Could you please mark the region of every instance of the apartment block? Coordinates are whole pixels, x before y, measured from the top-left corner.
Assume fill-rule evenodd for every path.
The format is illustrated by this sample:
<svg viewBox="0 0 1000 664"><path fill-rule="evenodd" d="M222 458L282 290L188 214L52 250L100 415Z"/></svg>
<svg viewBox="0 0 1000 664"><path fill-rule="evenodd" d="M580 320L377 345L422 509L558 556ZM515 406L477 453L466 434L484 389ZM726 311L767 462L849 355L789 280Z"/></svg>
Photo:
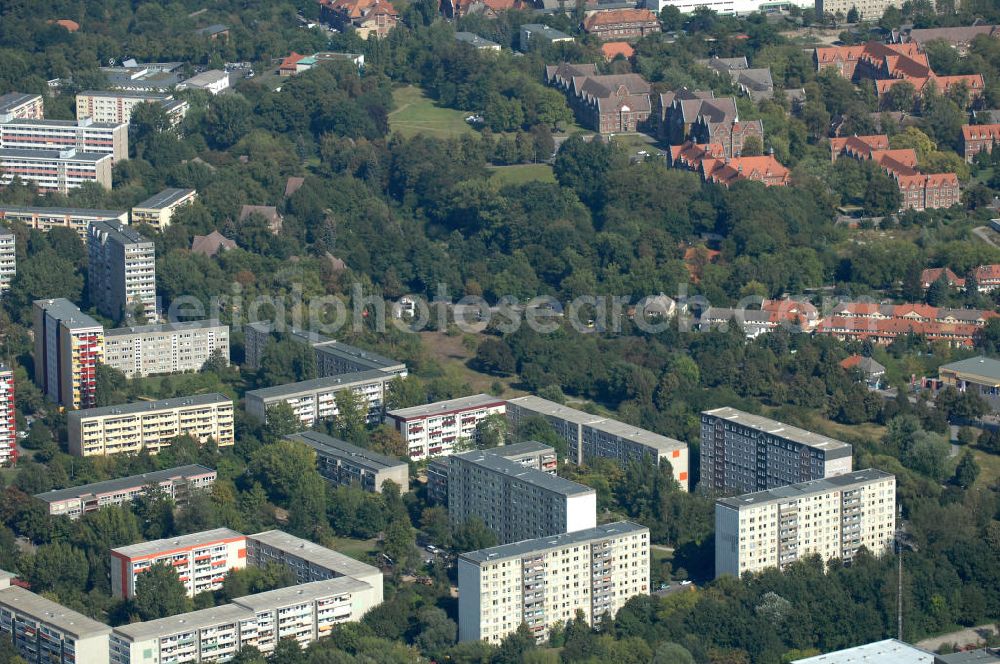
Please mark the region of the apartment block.
<svg viewBox="0 0 1000 664"><path fill-rule="evenodd" d="M157 103L161 105L169 118L172 126L178 125L185 117L189 107L188 102L174 99L172 95L147 92L113 91L91 91L82 91L76 95L76 115L77 119L90 118L96 122L111 123L129 123L136 104L145 103Z"/></svg>
<svg viewBox="0 0 1000 664"><path fill-rule="evenodd" d="M246 568L247 547L245 535L226 528L219 528L173 538L162 539L111 549L111 575L112 595L124 599L133 598L136 593L136 580L139 575L155 564L165 564L173 568L186 589L189 597L205 591L213 591L220 588L228 571Z"/></svg>
<svg viewBox="0 0 1000 664"><path fill-rule="evenodd" d="M306 431L290 435L286 439L305 444L315 451L318 471L325 479L336 485L354 485L370 492L381 492L385 481L392 481L398 486L401 493L409 491L409 468L406 462L379 454L333 437L313 431Z"/></svg>
<svg viewBox="0 0 1000 664"><path fill-rule="evenodd" d="M6 122L18 119L40 119L44 117L44 102L41 95L12 92L0 96L0 122Z"/></svg>
<svg viewBox="0 0 1000 664"><path fill-rule="evenodd" d="M304 648L311 642L330 635L337 625L360 620L367 608L378 603L371 600L376 590L366 583L347 576L278 589L236 599L226 605L142 623L135 623L115 628L110 638L110 663L115 664L155 664L167 662L198 663L231 659L241 648L252 646L264 654L272 653L281 639L293 638Z"/></svg>
<svg viewBox="0 0 1000 664"><path fill-rule="evenodd" d="M196 199L197 193L195 189L168 188L145 200L132 208L131 213L132 223L136 225L147 224L161 231L170 225L174 214L178 209L190 203Z"/></svg>
<svg viewBox="0 0 1000 664"><path fill-rule="evenodd" d="M76 231L84 242L88 241L90 224L97 221L128 223L128 212L120 211L67 208L49 208L27 207L0 205L0 220L23 223L29 228L46 232L55 227L63 227L70 228Z"/></svg>
<svg viewBox="0 0 1000 664"><path fill-rule="evenodd" d="M91 317L84 314L72 303L64 298L46 300L36 300L33 305L33 324L35 380L47 398L63 407L73 409L94 407L96 398L96 364L103 359L104 335L103 326Z"/></svg>
<svg viewBox="0 0 1000 664"><path fill-rule="evenodd" d="M14 233L7 228L0 226L0 295L9 289L12 281L16 273L16 241Z"/></svg>
<svg viewBox="0 0 1000 664"><path fill-rule="evenodd" d="M88 182L95 182L109 191L112 187L112 157L108 154L79 152L75 149L60 150L36 150L0 148L0 185L8 185L18 178L23 182L34 184L41 193L55 193L68 194L70 190L77 188Z"/></svg>
<svg viewBox="0 0 1000 664"><path fill-rule="evenodd" d="M702 412L701 439L701 483L709 490L727 493L746 493L778 488L787 485L850 473L852 466L852 445L764 417L725 407Z"/></svg>
<svg viewBox="0 0 1000 664"><path fill-rule="evenodd" d="M375 370L404 377L408 374L404 363L383 356L330 338L311 331L290 327L285 338L309 345L314 349L317 375L322 378ZM250 368L258 369L263 358L263 354L268 342L274 337L272 324L263 322L249 323L244 329L246 363Z"/></svg>
<svg viewBox="0 0 1000 664"><path fill-rule="evenodd" d="M867 469L841 475L718 500L715 507L716 543L715 557L717 577L727 574L739 576L747 572L758 572L768 568L783 568L806 556L818 555L825 561L837 559L849 562L862 546L876 556L890 551L895 534L896 501L895 476L875 469Z"/></svg>
<svg viewBox="0 0 1000 664"><path fill-rule="evenodd" d="M0 363L0 465L11 466L15 464L17 459L15 407L15 384L12 368Z"/></svg>
<svg viewBox="0 0 1000 664"><path fill-rule="evenodd" d="M596 526L596 493L594 489L548 473L525 466L487 451L473 451L450 455L447 482L449 520L457 526L472 518L479 518L496 535L499 542L506 543L588 529Z"/></svg>
<svg viewBox="0 0 1000 664"><path fill-rule="evenodd" d="M102 456L124 453L137 453L144 449L154 453L171 444L174 438L188 434L203 444L212 438L219 447L232 446L234 441L233 400L219 392L150 402L140 402L71 412L68 416L68 445L70 453L79 456Z"/></svg>
<svg viewBox="0 0 1000 664"><path fill-rule="evenodd" d="M670 463L674 478L684 491L688 490L689 472L688 448L685 443L605 417L591 414L534 396L526 396L508 400L506 410L507 418L515 429L525 420L532 417L540 417L548 421L556 433L567 441L569 448L569 460L579 465L583 464L594 458L612 458L623 468L646 457L656 464L666 461Z"/></svg>
<svg viewBox="0 0 1000 664"><path fill-rule="evenodd" d="M902 0L816 0L815 5L816 14L821 17L832 16L839 14L846 18L848 12L855 8L858 12L860 20L866 20L877 21L882 17L886 9L890 7L901 8L903 4Z"/></svg>
<svg viewBox="0 0 1000 664"><path fill-rule="evenodd" d="M612 618L631 597L648 594L650 590L649 552L649 528L634 523L623 521L574 532L513 543L462 554L457 559L459 595L459 641L482 640L496 644L515 631L523 621L538 641L545 641L554 625L574 618L578 610L582 611L588 623L595 626Z"/></svg>
<svg viewBox="0 0 1000 664"><path fill-rule="evenodd" d="M535 441L526 441L484 450L482 452L496 455L525 467L543 471L551 475L555 475L558 465L558 460L554 448ZM450 463L446 457L431 460L427 467L427 495L431 502L447 505L447 498L448 475L450 468Z"/></svg>
<svg viewBox="0 0 1000 664"><path fill-rule="evenodd" d="M336 394L343 390L351 390L361 396L362 402L367 404L369 422L381 422L386 391L394 376L378 370L366 371L304 381L249 391L245 393L246 412L260 421L266 421L267 410L279 403L288 403L298 417L304 429L311 428L316 421L336 417L339 413L336 402Z"/></svg>
<svg viewBox="0 0 1000 664"><path fill-rule="evenodd" d="M505 414L505 401L486 394L478 394L470 396L390 411L386 414L386 418L401 435L409 450L409 458L417 460L450 454L476 440L478 424L492 414Z"/></svg>
<svg viewBox="0 0 1000 664"><path fill-rule="evenodd" d="M91 301L102 314L119 321L135 317L156 319L157 315L155 272L155 244L127 225L101 221L90 224L88 245L89 261L88 279Z"/></svg>
<svg viewBox="0 0 1000 664"><path fill-rule="evenodd" d="M314 543L279 530L271 530L247 536L247 559L250 566L263 567L270 563L281 564L295 573L297 583L302 584L344 577L348 577L369 584L374 591L369 595L370 606L358 606L363 613L383 601L383 574L378 568Z"/></svg>
<svg viewBox="0 0 1000 664"><path fill-rule="evenodd" d="M106 506L126 504L145 494L153 487L172 499L176 505L184 505L192 492L205 490L212 487L217 477L216 470L194 464L62 489L58 489L34 495L36 499L44 503L50 516L66 516L74 520L85 514L96 511Z"/></svg>
<svg viewBox="0 0 1000 664"><path fill-rule="evenodd" d="M83 153L110 154L114 163L128 159L128 125L123 123L98 123L88 118L73 121L34 119L16 119L0 123L0 149L55 150L76 149Z"/></svg>
<svg viewBox="0 0 1000 664"><path fill-rule="evenodd" d="M105 334L105 364L123 372L128 378L199 371L212 356L221 357L228 366L230 353L229 336L229 327L215 319L206 320L119 328L107 330Z"/></svg>
<svg viewBox="0 0 1000 664"><path fill-rule="evenodd" d="M110 627L18 586L10 584L14 575L7 572L0 572L0 631L10 636L17 653L30 664L67 664L100 663L108 661L108 655Z"/></svg>

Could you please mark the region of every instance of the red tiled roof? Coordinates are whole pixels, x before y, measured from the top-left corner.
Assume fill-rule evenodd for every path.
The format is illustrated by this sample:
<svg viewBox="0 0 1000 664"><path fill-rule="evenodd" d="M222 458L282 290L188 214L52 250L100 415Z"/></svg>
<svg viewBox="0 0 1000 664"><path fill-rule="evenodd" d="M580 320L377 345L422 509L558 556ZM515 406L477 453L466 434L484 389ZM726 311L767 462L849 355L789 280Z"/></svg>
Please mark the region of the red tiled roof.
<svg viewBox="0 0 1000 664"><path fill-rule="evenodd" d="M703 160L702 167L705 179L720 184L728 186L732 183L743 180L752 180L762 182L768 186L775 184L769 181L774 178L781 178L780 186L788 182L789 170L781 164L771 155L746 157L734 157L727 160L717 158Z"/></svg>
<svg viewBox="0 0 1000 664"><path fill-rule="evenodd" d="M922 271L920 278L921 284L931 284L938 281L943 274L950 285L961 286L965 286L965 280L959 277L949 268L929 268Z"/></svg>
<svg viewBox="0 0 1000 664"><path fill-rule="evenodd" d="M606 42L602 44L601 49L604 56L609 61L620 55L627 59L631 58L634 54L634 48L626 42Z"/></svg>
<svg viewBox="0 0 1000 664"><path fill-rule="evenodd" d="M978 267L974 272L976 280L980 283L988 281L996 281L1000 280L1000 264L991 264Z"/></svg>
<svg viewBox="0 0 1000 664"><path fill-rule="evenodd" d="M597 11L584 19L583 26L586 31L590 31L596 27L624 23L642 23L657 22L656 16L651 10L645 9L614 9Z"/></svg>
<svg viewBox="0 0 1000 664"><path fill-rule="evenodd" d="M845 369L850 369L855 367L859 365L864 358L860 355L852 355L845 359L840 362L840 366Z"/></svg>
<svg viewBox="0 0 1000 664"><path fill-rule="evenodd" d="M962 125L962 132L964 140L970 140L989 139L996 140L1000 139L1000 124L972 125Z"/></svg>
<svg viewBox="0 0 1000 664"><path fill-rule="evenodd" d="M708 158L723 158L725 153L723 146L717 143L705 144L697 144L691 141L686 141L683 145L670 146L671 156L671 162L676 168L678 163L685 167L695 171L700 170L702 161Z"/></svg>
<svg viewBox="0 0 1000 664"><path fill-rule="evenodd" d="M839 153L844 151L849 148L876 150L884 150L889 149L889 140L887 135L870 135L856 136L830 139L831 149Z"/></svg>
<svg viewBox="0 0 1000 664"><path fill-rule="evenodd" d="M290 70L295 71L298 62L306 57L306 56L293 51L290 55L282 59L282 61L279 66L279 70Z"/></svg>
<svg viewBox="0 0 1000 664"><path fill-rule="evenodd" d="M75 32L80 29L80 25L76 22L72 20L68 19L60 19L54 21L55 24L60 26L64 28L70 32Z"/></svg>

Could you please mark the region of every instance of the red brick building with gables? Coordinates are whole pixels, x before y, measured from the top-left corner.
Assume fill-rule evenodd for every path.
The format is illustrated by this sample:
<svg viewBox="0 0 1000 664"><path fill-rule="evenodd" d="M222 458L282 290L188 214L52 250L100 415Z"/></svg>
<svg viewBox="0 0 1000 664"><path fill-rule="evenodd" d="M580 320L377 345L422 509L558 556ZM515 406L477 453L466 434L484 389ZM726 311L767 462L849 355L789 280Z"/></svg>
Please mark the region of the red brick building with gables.
<svg viewBox="0 0 1000 664"><path fill-rule="evenodd" d="M1000 141L1000 124L988 124L986 125L962 125L963 150L963 154L966 161L971 163L976 154L983 151L990 155L996 142Z"/></svg>
<svg viewBox="0 0 1000 664"><path fill-rule="evenodd" d="M635 132L645 127L651 115L650 84L639 74L597 75L595 65L576 65L564 63L560 65L547 65L545 72L546 83L559 88L567 94L570 104L581 123L600 133L628 133Z"/></svg>
<svg viewBox="0 0 1000 664"><path fill-rule="evenodd" d="M596 11L585 18L582 24L584 31L595 36L602 41L617 41L633 39L638 39L649 34L661 32L661 27L659 21L654 13L648 9L612 9Z"/></svg>

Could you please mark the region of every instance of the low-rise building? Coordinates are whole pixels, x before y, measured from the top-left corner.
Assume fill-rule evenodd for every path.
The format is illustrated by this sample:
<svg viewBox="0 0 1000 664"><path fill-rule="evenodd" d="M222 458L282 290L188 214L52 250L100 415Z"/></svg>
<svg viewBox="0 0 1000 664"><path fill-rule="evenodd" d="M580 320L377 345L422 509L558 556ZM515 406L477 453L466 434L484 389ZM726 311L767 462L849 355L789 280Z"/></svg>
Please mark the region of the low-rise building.
<svg viewBox="0 0 1000 664"><path fill-rule="evenodd" d="M984 648L982 649L945 654L939 654L934 656L933 664L995 664L1000 663L1000 648Z"/></svg>
<svg viewBox="0 0 1000 664"><path fill-rule="evenodd" d="M165 93L171 91L177 86L181 79L180 70L183 66L183 62L139 63L133 59L126 59L118 66L100 67L101 72L105 75L108 87L118 90L140 92Z"/></svg>
<svg viewBox="0 0 1000 664"><path fill-rule="evenodd" d="M274 206L254 205L242 205L239 215L239 221L244 222L252 215L262 217L266 222L270 231L275 234L280 233L283 225L283 217Z"/></svg>
<svg viewBox="0 0 1000 664"><path fill-rule="evenodd" d="M625 8L617 9L598 10L589 14L583 21L583 30L603 41L626 40L638 39L650 34L659 33L661 29L660 22L654 13L648 9L640 9Z"/></svg>
<svg viewBox="0 0 1000 664"><path fill-rule="evenodd" d="M37 150L5 148L0 150L0 185L8 185L17 178L26 183L34 184L41 193L53 193L68 194L70 190L77 188L88 182L93 182L108 190L112 189L112 155L104 153L81 152L73 148L62 150Z"/></svg>
<svg viewBox="0 0 1000 664"><path fill-rule="evenodd" d="M524 622L537 641L544 641L554 626L572 620L580 610L589 625L598 626L612 618L632 597L648 594L650 590L649 551L650 540L648 527L624 521L578 531L513 543L461 554L457 559L459 594L459 641L482 640L497 645Z"/></svg>
<svg viewBox="0 0 1000 664"><path fill-rule="evenodd" d="M23 223L29 228L47 232L52 228L61 227L70 228L76 231L84 242L88 241L90 224L99 221L105 221L111 223L128 223L128 213L124 211L102 210L74 208L42 207L28 207L0 205L0 220Z"/></svg>
<svg viewBox="0 0 1000 664"><path fill-rule="evenodd" d="M746 493L771 489L812 480L834 477L852 472L852 446L841 441L767 418L727 407L701 412L701 484L711 490L728 493Z"/></svg>
<svg viewBox="0 0 1000 664"><path fill-rule="evenodd" d="M136 453L145 449L155 453L171 444L174 438L186 434L203 444L212 439L219 448L234 445L233 400L219 392L150 402L139 402L70 412L68 416L68 445L70 453L79 456L103 456L122 453Z"/></svg>
<svg viewBox="0 0 1000 664"><path fill-rule="evenodd" d="M12 574L0 571L0 631L11 638L15 651L30 664L74 664L107 662L108 656L110 627L43 597L11 583Z"/></svg>
<svg viewBox="0 0 1000 664"><path fill-rule="evenodd" d="M793 660L790 664L936 664L934 655L922 649L895 639L888 639L819 655Z"/></svg>
<svg viewBox="0 0 1000 664"><path fill-rule="evenodd" d="M100 313L117 321L140 319L141 323L158 317L157 309L155 269L155 244L125 224L99 221L90 224L88 240L88 282L91 302Z"/></svg>
<svg viewBox="0 0 1000 664"><path fill-rule="evenodd" d="M131 211L132 223L136 225L147 224L161 231L170 225L174 213L181 207L190 203L197 197L196 189L168 188L149 198L133 207Z"/></svg>
<svg viewBox="0 0 1000 664"><path fill-rule="evenodd" d="M194 254L202 255L208 257L213 257L222 252L237 248L236 242L224 236L216 230L213 230L208 236L196 235L193 237L190 250Z"/></svg>
<svg viewBox="0 0 1000 664"><path fill-rule="evenodd" d="M457 526L477 517L495 534L499 542L506 543L532 538L549 536L591 528L596 525L596 492L590 487L535 469L486 451L475 451L450 455L447 482L449 520Z"/></svg>
<svg viewBox="0 0 1000 664"><path fill-rule="evenodd" d="M208 489L214 484L217 474L215 470L194 464L157 471L36 494L34 498L44 503L50 516L65 516L75 520L88 513L96 511L106 506L119 505L131 502L136 498L145 495L152 486L179 505L184 505L192 492Z"/></svg>
<svg viewBox="0 0 1000 664"><path fill-rule="evenodd" d="M534 396L526 396L508 400L506 411L507 418L515 429L525 420L532 417L540 417L549 422L555 432L567 441L569 448L568 461L581 465L595 458L609 458L615 460L623 469L633 462L647 458L658 465L664 461L671 463L674 478L683 490L688 490L688 448L685 443L601 416L594 415Z"/></svg>
<svg viewBox="0 0 1000 664"><path fill-rule="evenodd" d="M128 126L123 123L96 123L92 119L86 118L73 121L61 120L27 119L17 119L6 122L0 122L0 149L47 150L57 150L76 149L82 152L101 154L110 154L114 163L128 159Z"/></svg>
<svg viewBox="0 0 1000 664"><path fill-rule="evenodd" d="M208 360L216 357L229 364L229 327L215 319L207 320L118 328L105 331L105 356L104 361L107 365L120 371L130 378L200 371Z"/></svg>
<svg viewBox="0 0 1000 664"><path fill-rule="evenodd" d="M11 283L16 273L16 240L15 235L10 229L0 226L0 296L4 292L10 289Z"/></svg>
<svg viewBox="0 0 1000 664"><path fill-rule="evenodd" d="M541 45L565 42L573 42L574 38L567 34L543 24L523 24L520 26L519 41L520 51L526 52L537 45Z"/></svg>
<svg viewBox="0 0 1000 664"><path fill-rule="evenodd" d="M361 397L361 401L367 408L367 418L369 422L376 423L382 421L386 392L394 376L378 370L371 370L309 380L248 391L245 395L247 413L261 422L266 422L268 409L279 403L288 403L304 428L311 428L316 421L336 417L339 412L336 399L338 391L351 390Z"/></svg>
<svg viewBox="0 0 1000 664"><path fill-rule="evenodd" d="M962 132L963 154L966 162L971 163L976 154L981 152L992 153L994 146L1000 138L1000 124L985 124L981 125L962 125Z"/></svg>
<svg viewBox="0 0 1000 664"><path fill-rule="evenodd" d="M478 51L483 51L500 52L501 48L500 44L489 40L470 32L459 31L455 33L456 42L469 44L473 48Z"/></svg>
<svg viewBox="0 0 1000 664"><path fill-rule="evenodd" d="M44 101L42 95L11 92L0 96L0 122L6 122L19 119L44 119Z"/></svg>
<svg viewBox="0 0 1000 664"><path fill-rule="evenodd" d="M409 491L409 467L407 463L357 446L342 440L315 431L306 431L289 435L287 439L305 444L315 451L318 471L324 478L336 485L356 485L369 492L381 492L386 481L391 481L397 485L401 494Z"/></svg>
<svg viewBox="0 0 1000 664"><path fill-rule="evenodd" d="M76 94L76 116L78 120L90 119L98 123L129 123L134 109L139 103L156 103L162 106L172 126L178 125L184 118L189 108L189 102L175 99L170 93L134 92L117 90L105 91L87 90Z"/></svg>
<svg viewBox="0 0 1000 664"><path fill-rule="evenodd" d="M715 508L715 574L739 576L772 568L783 569L796 561L812 555L819 555L824 562L836 559L849 562L862 546L875 556L889 552L895 537L896 502L894 475L874 469L866 469L842 475L717 500Z"/></svg>
<svg viewBox="0 0 1000 664"><path fill-rule="evenodd" d="M208 92L213 95L217 95L230 87L230 74L224 71L212 69L199 73L194 76L179 83L177 87L178 90L191 89L203 90Z"/></svg>
<svg viewBox="0 0 1000 664"><path fill-rule="evenodd" d="M983 356L979 356L942 365L938 371L939 380L943 386L953 387L961 392L969 392L977 395L984 399L993 412L1000 412L1000 361Z"/></svg>
<svg viewBox="0 0 1000 664"><path fill-rule="evenodd" d="M408 448L410 458L416 460L447 455L476 441L478 424L491 415L504 415L506 401L486 394L479 394L424 405L393 410L386 413L386 419L401 435Z"/></svg>
<svg viewBox="0 0 1000 664"><path fill-rule="evenodd" d="M137 577L153 565L165 564L175 571L190 597L202 592L218 590L229 570L245 569L247 562L247 549L246 536L225 527L181 536L151 541L110 549L112 595L122 599L135 598Z"/></svg>
<svg viewBox="0 0 1000 664"><path fill-rule="evenodd" d="M379 38L386 37L399 21L399 14L389 0L320 0L320 19L340 31L354 30L363 40L373 36Z"/></svg>

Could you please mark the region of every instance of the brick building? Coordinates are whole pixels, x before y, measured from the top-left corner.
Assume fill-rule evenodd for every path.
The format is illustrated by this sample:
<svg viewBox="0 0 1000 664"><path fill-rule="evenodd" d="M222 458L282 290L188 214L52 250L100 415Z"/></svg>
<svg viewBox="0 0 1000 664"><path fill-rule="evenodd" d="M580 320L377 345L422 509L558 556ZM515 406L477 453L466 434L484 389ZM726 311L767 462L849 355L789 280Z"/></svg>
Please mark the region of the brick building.
<svg viewBox="0 0 1000 664"><path fill-rule="evenodd" d="M635 9L625 8L619 9L601 10L594 12L585 18L583 22L584 31L595 36L602 41L616 41L634 39L638 39L647 35L660 32L661 26L655 14L650 9Z"/></svg>
<svg viewBox="0 0 1000 664"><path fill-rule="evenodd" d="M962 125L962 132L963 154L966 162L971 163L976 154L983 151L990 155L995 144L1000 138L1000 124L988 124L984 125Z"/></svg>
<svg viewBox="0 0 1000 664"><path fill-rule="evenodd" d="M581 123L601 133L631 133L644 128L651 114L650 84L639 74L597 75L595 65L576 65L564 63L560 65L546 65L545 79L548 84L561 89L567 94L570 104Z"/></svg>
<svg viewBox="0 0 1000 664"><path fill-rule="evenodd" d="M320 8L320 19L341 31L354 30L363 40L372 36L385 37L396 26L399 16L393 5L387 0L319 0Z"/></svg>

